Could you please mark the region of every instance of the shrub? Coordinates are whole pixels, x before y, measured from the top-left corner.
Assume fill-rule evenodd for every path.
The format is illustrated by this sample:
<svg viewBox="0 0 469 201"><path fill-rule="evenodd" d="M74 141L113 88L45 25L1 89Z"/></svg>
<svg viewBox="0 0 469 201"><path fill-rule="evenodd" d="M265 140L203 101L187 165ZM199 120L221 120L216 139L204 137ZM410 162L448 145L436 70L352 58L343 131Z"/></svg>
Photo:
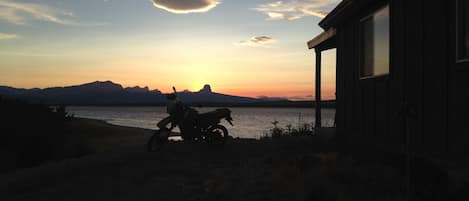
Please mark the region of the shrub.
<svg viewBox="0 0 469 201"><path fill-rule="evenodd" d="M4 165L0 167L0 171L4 171L19 168L31 167L42 163L48 160L60 159L62 154L64 137L63 133L65 121L70 118L65 111L65 107L51 108L44 105L32 104L14 99L0 98L0 131L2 139L0 145L1 154L4 154Z"/></svg>
<svg viewBox="0 0 469 201"><path fill-rule="evenodd" d="M285 128L281 128L277 126L279 122L278 121L274 121L273 123L272 121L273 128L269 129L268 131L264 133L264 136L260 139L275 138L276 138L284 136L310 136L314 134L314 125L305 123L300 125L299 126L298 128L294 128L291 124L286 125Z"/></svg>

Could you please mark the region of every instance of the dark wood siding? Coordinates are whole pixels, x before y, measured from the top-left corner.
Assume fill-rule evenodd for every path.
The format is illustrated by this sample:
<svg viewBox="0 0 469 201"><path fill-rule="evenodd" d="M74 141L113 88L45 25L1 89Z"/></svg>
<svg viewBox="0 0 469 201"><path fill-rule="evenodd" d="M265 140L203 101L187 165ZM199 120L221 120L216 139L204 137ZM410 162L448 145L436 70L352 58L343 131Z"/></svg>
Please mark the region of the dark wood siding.
<svg viewBox="0 0 469 201"><path fill-rule="evenodd" d="M339 45L337 49L338 53L337 55L338 63L337 63L340 75L338 75L343 81L342 90L338 91L338 99L339 105L343 105L343 113L344 119L343 124L345 133L343 133L344 137L348 139L353 139L358 137L362 132L358 131L359 126L362 122L358 115L362 114L358 112L361 108L357 103L356 99L359 97L357 83L356 81L358 77L356 61L357 55L355 50L356 44L355 24L349 23L350 24L345 24L338 29L338 41Z"/></svg>
<svg viewBox="0 0 469 201"><path fill-rule="evenodd" d="M358 75L359 65L359 28L359 19L368 14L375 8L384 1L371 1L366 5L358 6L357 12L336 26L338 31L337 70L337 88L338 110L338 126L351 141L366 141L370 140L377 143L390 144L390 147L402 148L406 141L406 132L410 135L411 144L416 151L429 152L440 152L448 150L448 144L457 144L462 139L466 143L469 139L469 124L462 117L469 113L469 77L469 62L457 63L452 57L455 53L454 48L450 41L455 41L455 25L453 16L455 4L453 0L451 4L443 4L438 0L391 0L390 4L391 18L391 63L389 76L360 80ZM399 114L405 105L411 108L415 114L405 117ZM465 146L459 145L461 150Z"/></svg>
<svg viewBox="0 0 469 201"><path fill-rule="evenodd" d="M389 104L388 102L389 98L389 94L388 85L389 81L384 79L382 80L376 80L374 86L374 91L375 89L374 95L375 99L374 106L374 116L373 114L374 122L374 131L373 131L375 136L382 140L386 140L386 138L388 135L388 108Z"/></svg>
<svg viewBox="0 0 469 201"><path fill-rule="evenodd" d="M406 125L407 132L410 136L410 141L413 147L421 145L423 137L422 127L423 111L423 59L423 34L423 0L415 0L413 1L405 1L405 27L404 27L405 39L404 37L405 45L403 49L405 53L404 61L405 83L405 88L402 89L405 91L405 102L413 107L415 111L415 117L407 118Z"/></svg>
<svg viewBox="0 0 469 201"><path fill-rule="evenodd" d="M387 141L390 139L394 139L396 135L390 133L390 128L403 128L398 126L390 126L394 121L389 107L394 99L400 99L400 95L391 96L395 93L402 93L397 89L390 93L390 81L389 76L383 76L367 79L359 79L359 39L360 37L359 32L360 20L365 14L350 18L337 28L338 30L337 78L343 81L338 81L338 85L341 85L337 92L338 106L344 111L338 112L343 115L342 123L338 123L339 130L347 131L344 135L352 141L361 143L367 141L375 142L378 141ZM373 11L372 8L367 10ZM375 7L380 9L380 6Z"/></svg>
<svg viewBox="0 0 469 201"><path fill-rule="evenodd" d="M337 58L342 58L348 53L342 48L336 50L336 55L337 59L336 64L336 100L345 100L345 84L345 80L344 76L345 66L344 60L339 59ZM337 133L341 134L345 134L345 122L346 112L345 101L336 101L336 119ZM344 34L339 33L343 30L339 29L337 33L338 41L343 41ZM347 136L342 136L341 135L342 139Z"/></svg>
<svg viewBox="0 0 469 201"><path fill-rule="evenodd" d="M423 123L423 134L422 142L426 150L439 151L444 151L445 146L446 124L446 112L447 86L446 81L447 73L447 30L447 15L445 7L448 4L442 4L441 1L432 0L424 2L423 11L423 53L424 57L423 64L423 107L422 111Z"/></svg>
<svg viewBox="0 0 469 201"><path fill-rule="evenodd" d="M395 1L391 1L391 52L391 65L390 74L388 107L386 109L388 110L389 130L388 135L385 139L389 142L391 142L393 146L405 144L405 130L403 118L399 113L400 110L404 101L404 90L405 68L403 68L406 55L406 52L401 50L405 49L406 42L405 41L405 34L402 30L402 27L406 20L405 13L406 9L405 8L404 1ZM400 148L403 146L398 146L396 147Z"/></svg>
<svg viewBox="0 0 469 201"><path fill-rule="evenodd" d="M449 66L448 73L448 129L449 152L469 152L469 124L468 120L469 108L469 61L457 61L456 54L456 46L457 42L456 37L456 1L450 1L448 9L448 28L449 32L448 39L448 50L449 56L447 61Z"/></svg>

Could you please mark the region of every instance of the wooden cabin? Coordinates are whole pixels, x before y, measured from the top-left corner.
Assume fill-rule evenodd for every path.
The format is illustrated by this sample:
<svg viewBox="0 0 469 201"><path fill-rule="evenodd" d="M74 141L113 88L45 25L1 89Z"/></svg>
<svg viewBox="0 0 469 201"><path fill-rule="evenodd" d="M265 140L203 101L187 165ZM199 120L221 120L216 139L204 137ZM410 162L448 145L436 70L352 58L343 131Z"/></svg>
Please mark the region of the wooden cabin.
<svg viewBox="0 0 469 201"><path fill-rule="evenodd" d="M317 110L320 116L320 90L321 52L335 48L337 57L336 66L336 92L337 108L336 121L338 137L350 143L370 144L395 150L405 150L407 146L415 153L432 153L465 152L469 150L469 0L344 0L318 24L325 31L308 42L309 49L314 49L316 54L316 94L318 106Z"/></svg>

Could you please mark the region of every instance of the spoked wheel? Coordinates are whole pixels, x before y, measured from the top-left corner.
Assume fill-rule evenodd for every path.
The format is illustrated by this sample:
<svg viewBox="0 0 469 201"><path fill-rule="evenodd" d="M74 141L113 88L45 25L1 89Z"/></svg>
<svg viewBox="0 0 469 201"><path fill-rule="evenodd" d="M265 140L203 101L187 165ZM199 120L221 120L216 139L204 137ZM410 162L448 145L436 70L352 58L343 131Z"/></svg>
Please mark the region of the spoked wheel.
<svg viewBox="0 0 469 201"><path fill-rule="evenodd" d="M228 138L228 130L222 125L217 125L213 127L208 131L209 137L208 135L209 139L208 142L214 144L218 144L222 145L225 144Z"/></svg>
<svg viewBox="0 0 469 201"><path fill-rule="evenodd" d="M147 151L150 152L155 152L160 150L164 144L168 141L169 131L167 130L157 130L150 139L147 144Z"/></svg>

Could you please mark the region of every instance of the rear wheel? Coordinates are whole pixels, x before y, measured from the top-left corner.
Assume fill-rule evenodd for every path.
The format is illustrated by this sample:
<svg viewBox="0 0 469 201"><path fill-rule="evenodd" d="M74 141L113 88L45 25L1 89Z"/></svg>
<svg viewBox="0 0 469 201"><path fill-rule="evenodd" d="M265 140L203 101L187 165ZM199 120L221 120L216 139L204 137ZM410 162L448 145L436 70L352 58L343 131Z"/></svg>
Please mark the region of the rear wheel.
<svg viewBox="0 0 469 201"><path fill-rule="evenodd" d="M167 130L157 130L150 139L147 144L147 151L150 152L155 152L160 150L164 144L168 141L169 131Z"/></svg>
<svg viewBox="0 0 469 201"><path fill-rule="evenodd" d="M228 130L222 125L217 125L211 128L210 129L208 133L209 134L208 139L209 137L209 143L218 144L225 144L228 138Z"/></svg>

